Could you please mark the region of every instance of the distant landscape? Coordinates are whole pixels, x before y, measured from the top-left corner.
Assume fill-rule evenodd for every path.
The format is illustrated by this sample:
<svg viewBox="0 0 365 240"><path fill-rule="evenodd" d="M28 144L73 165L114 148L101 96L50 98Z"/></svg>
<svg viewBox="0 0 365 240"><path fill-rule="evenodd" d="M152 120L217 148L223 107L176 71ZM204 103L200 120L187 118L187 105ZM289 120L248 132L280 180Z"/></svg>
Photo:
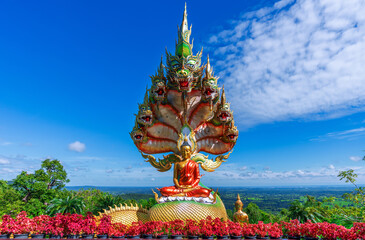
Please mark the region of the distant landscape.
<svg viewBox="0 0 365 240"><path fill-rule="evenodd" d="M283 208L288 208L293 201L297 199L304 201L306 195L313 196L319 200L328 197L333 197L340 198L345 193L353 192L353 187L345 186L303 186L301 187L219 187L218 190L223 201L227 209L234 210L234 204L237 198L237 194L240 194L242 201L246 207L250 203L254 203L258 205L260 209L270 213L276 214ZM109 187L87 186L70 186L66 189L76 191L82 189L98 189L104 192L108 192L114 195L119 195L124 199L129 200L133 199L137 200L144 199L148 199L153 197L151 187ZM212 187L213 189L217 189L217 187ZM345 203L340 204L342 205L350 203Z"/></svg>

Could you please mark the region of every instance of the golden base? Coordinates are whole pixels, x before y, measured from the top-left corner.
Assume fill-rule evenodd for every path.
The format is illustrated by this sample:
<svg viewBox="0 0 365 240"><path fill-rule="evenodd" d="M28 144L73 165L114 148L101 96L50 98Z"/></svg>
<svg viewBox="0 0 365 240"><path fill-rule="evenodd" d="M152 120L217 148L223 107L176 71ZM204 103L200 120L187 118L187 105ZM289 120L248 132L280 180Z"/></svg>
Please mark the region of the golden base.
<svg viewBox="0 0 365 240"><path fill-rule="evenodd" d="M206 219L209 215L213 218L220 218L224 220L228 219L225 207L218 195L215 204L208 204L200 203L193 201L176 201L157 204L153 206L150 210L142 209L137 206L122 206L111 208L111 206L109 210L104 210L104 213L100 213L100 215L96 218L99 219L105 215L111 216L112 223L120 222L126 225L130 225L134 222L140 221L144 222L151 221L166 221L164 222L172 221L177 219L184 220L190 219L198 221L202 219Z"/></svg>

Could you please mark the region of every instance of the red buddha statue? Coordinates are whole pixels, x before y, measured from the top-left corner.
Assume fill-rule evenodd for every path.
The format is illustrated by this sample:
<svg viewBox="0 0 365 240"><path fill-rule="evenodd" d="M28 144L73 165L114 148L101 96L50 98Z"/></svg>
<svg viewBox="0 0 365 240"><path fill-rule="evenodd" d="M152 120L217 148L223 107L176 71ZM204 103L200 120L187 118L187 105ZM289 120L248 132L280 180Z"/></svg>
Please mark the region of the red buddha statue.
<svg viewBox="0 0 365 240"><path fill-rule="evenodd" d="M162 196L175 196L198 197L209 197L212 190L201 187L199 184L201 176L199 172L199 165L195 161L191 160L191 149L190 145L185 141L181 146L181 154L180 161L176 162L174 166L174 176L173 180L175 185L174 186L164 187L159 190Z"/></svg>

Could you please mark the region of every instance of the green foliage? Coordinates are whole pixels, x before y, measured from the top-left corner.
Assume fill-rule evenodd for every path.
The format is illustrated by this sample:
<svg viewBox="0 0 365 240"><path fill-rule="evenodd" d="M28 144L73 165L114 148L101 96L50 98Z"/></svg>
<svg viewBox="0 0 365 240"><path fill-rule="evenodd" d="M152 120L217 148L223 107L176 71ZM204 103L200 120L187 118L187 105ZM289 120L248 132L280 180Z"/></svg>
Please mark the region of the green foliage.
<svg viewBox="0 0 365 240"><path fill-rule="evenodd" d="M321 202L316 200L314 197L310 196L307 195L307 200L303 203L298 200L293 201L290 206L288 210L288 217L291 219L297 219L301 222L303 223L309 220L313 222L319 222L323 220L324 218L325 211L321 208Z"/></svg>
<svg viewBox="0 0 365 240"><path fill-rule="evenodd" d="M79 197L75 197L68 196L65 198L58 199L60 198L53 199L47 209L47 214L51 215L52 216L56 214L57 213L76 213L80 214L83 213L85 206L83 199Z"/></svg>
<svg viewBox="0 0 365 240"><path fill-rule="evenodd" d="M67 183L70 181L67 177L67 174L63 166L58 160L53 160L47 159L43 161L41 166L43 171L42 176L43 174L43 179L47 184L47 188L48 190L52 189L56 189L58 190L62 189L65 185Z"/></svg>
<svg viewBox="0 0 365 240"><path fill-rule="evenodd" d="M364 208L365 206L365 188L363 187L358 186L356 183L356 178L359 176L353 171L355 170L351 169L346 171L341 171L338 175L339 178L340 176L340 180L345 180L346 183L351 183L353 184L355 188L353 192L344 195L344 198L349 200L360 207Z"/></svg>
<svg viewBox="0 0 365 240"><path fill-rule="evenodd" d="M338 176L341 180L345 180L346 183L351 183L355 188L353 192L349 193L345 193L343 196L344 199L352 203L354 205L346 209L343 209L340 214L340 218L341 220L342 218L346 225L349 222L364 222L365 220L365 188L363 187L358 186L357 182L357 178L358 176L354 171L353 169L349 169L351 170L343 171L339 172ZM365 157L362 159L365 160ZM338 214L337 212L334 214Z"/></svg>
<svg viewBox="0 0 365 240"><path fill-rule="evenodd" d="M258 223L258 221L262 221L265 223L276 222L279 217L276 216L270 213L268 213L262 210L254 203L249 203L247 206L243 211L247 213L249 217L249 223Z"/></svg>
<svg viewBox="0 0 365 240"><path fill-rule="evenodd" d="M249 203L247 207L243 210L248 214L249 218L249 223L258 223L262 218L262 212L257 205L253 203Z"/></svg>
<svg viewBox="0 0 365 240"><path fill-rule="evenodd" d="M140 206L141 204L143 208L148 209L149 209L156 204L157 204L156 200L153 198L149 198L148 200L144 199L141 199L139 202Z"/></svg>
<svg viewBox="0 0 365 240"><path fill-rule="evenodd" d="M26 171L22 171L13 181L12 185L16 190L20 192L23 198L21 199L26 203L27 203L31 197L37 198L41 198L44 193L46 189L47 184L43 181L42 172L43 171L39 170L32 174L28 174Z"/></svg>
<svg viewBox="0 0 365 240"><path fill-rule="evenodd" d="M13 181L12 186L20 193L22 197L22 201L27 202L32 199L38 199L42 202L46 204L58 194L56 193L66 185L64 184L70 181L67 178L67 174L60 162L57 160L53 160L47 159L42 162L41 169L37 170L33 173L29 173L22 171Z"/></svg>
<svg viewBox="0 0 365 240"><path fill-rule="evenodd" d="M227 215L230 220L233 220L233 216L234 212L230 209L226 209Z"/></svg>
<svg viewBox="0 0 365 240"><path fill-rule="evenodd" d="M32 198L25 204L24 205L23 210L27 212L28 216L33 217L41 215L46 214L46 210L47 206L40 200L36 198Z"/></svg>
<svg viewBox="0 0 365 240"><path fill-rule="evenodd" d="M21 194L17 191L5 181L1 180L0 181L0 216L7 214L8 214L14 217L15 216L20 212L21 212L24 206L24 202L21 201Z"/></svg>

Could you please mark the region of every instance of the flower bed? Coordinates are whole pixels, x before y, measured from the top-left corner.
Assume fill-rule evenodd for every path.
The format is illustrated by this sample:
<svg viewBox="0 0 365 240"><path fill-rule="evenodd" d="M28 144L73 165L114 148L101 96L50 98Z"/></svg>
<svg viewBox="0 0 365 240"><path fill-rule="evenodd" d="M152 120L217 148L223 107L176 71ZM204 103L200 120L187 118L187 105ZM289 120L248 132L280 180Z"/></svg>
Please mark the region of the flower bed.
<svg viewBox="0 0 365 240"><path fill-rule="evenodd" d="M85 216L77 214L57 214L53 217L43 215L32 218L28 217L26 212L22 212L14 219L7 215L4 215L0 224L0 235L9 237L12 233L15 237L19 235L37 237L47 235L53 238L78 238L82 236L85 238L92 238L97 237L104 238L108 237L119 238L125 236L131 237L152 238L161 238L169 236L175 239L185 237L193 239L198 237L223 239L228 237L235 239L255 237L259 239L280 239L283 235L292 238L304 237L310 239L321 239L332 240L343 239L350 240L365 239L365 223L355 223L351 229L347 229L342 226L325 222L321 223L313 223L310 221L302 224L297 220L292 220L289 222L273 223L265 224L262 221L257 224L241 224L230 221L223 221L218 218L214 219L210 217L201 221L187 220L185 221L177 220L169 222L151 221L146 223L136 222L129 226L119 223L111 223L110 216L102 217L98 223L94 216L90 213Z"/></svg>

